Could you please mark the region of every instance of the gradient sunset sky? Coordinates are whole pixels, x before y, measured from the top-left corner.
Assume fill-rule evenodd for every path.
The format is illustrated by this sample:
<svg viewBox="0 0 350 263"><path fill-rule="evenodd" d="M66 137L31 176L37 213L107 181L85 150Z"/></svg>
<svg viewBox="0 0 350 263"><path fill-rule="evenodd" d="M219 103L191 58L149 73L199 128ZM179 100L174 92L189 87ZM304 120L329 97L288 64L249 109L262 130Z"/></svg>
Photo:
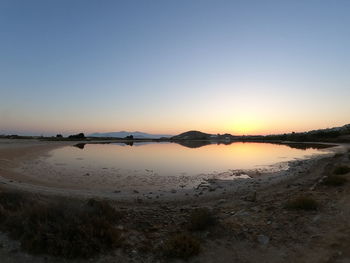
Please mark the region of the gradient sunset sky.
<svg viewBox="0 0 350 263"><path fill-rule="evenodd" d="M350 1L293 0L259 1L152 0L145 1L29 0L0 0L0 133L35 134L49 135L58 133L118 131L122 130L174 134L194 129L210 133L257 134L280 133L338 126L350 123Z"/></svg>

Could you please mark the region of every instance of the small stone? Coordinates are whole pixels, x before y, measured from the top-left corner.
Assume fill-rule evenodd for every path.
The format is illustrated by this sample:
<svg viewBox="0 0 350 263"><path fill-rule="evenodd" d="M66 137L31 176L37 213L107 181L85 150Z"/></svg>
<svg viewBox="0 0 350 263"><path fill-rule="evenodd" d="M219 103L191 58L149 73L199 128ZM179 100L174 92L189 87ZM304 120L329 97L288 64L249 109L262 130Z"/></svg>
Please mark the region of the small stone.
<svg viewBox="0 0 350 263"><path fill-rule="evenodd" d="M320 221L318 220L322 217L319 215L315 215L317 216L313 217L312 221L315 222Z"/></svg>
<svg viewBox="0 0 350 263"><path fill-rule="evenodd" d="M268 236L260 234L260 235L257 236L257 241L262 245L267 245L269 243L270 239Z"/></svg>
<svg viewBox="0 0 350 263"><path fill-rule="evenodd" d="M227 202L227 200L225 199L220 199L218 202L218 204L222 204Z"/></svg>
<svg viewBox="0 0 350 263"><path fill-rule="evenodd" d="M256 202L257 198L257 194L255 190L254 192L253 192L244 198L244 200L252 202Z"/></svg>
<svg viewBox="0 0 350 263"><path fill-rule="evenodd" d="M124 226L120 225L118 225L117 228L119 230L124 230Z"/></svg>

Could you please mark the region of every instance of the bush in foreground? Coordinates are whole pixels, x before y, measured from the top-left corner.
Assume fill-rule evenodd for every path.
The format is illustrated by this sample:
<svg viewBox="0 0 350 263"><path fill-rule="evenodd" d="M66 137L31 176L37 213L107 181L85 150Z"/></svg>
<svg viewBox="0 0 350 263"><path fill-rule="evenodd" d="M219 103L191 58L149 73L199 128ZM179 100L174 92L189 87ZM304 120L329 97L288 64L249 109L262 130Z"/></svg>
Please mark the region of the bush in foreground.
<svg viewBox="0 0 350 263"><path fill-rule="evenodd" d="M347 178L341 175L330 175L323 180L323 184L330 186L339 186L343 185L348 181Z"/></svg>
<svg viewBox="0 0 350 263"><path fill-rule="evenodd" d="M318 208L318 204L317 201L310 197L305 196L301 196L294 199L290 200L289 200L285 206L285 208L289 209L302 210L315 210Z"/></svg>
<svg viewBox="0 0 350 263"><path fill-rule="evenodd" d="M344 154L342 153L336 153L334 156L334 158L339 158L344 156Z"/></svg>
<svg viewBox="0 0 350 263"><path fill-rule="evenodd" d="M198 254L200 250L200 243L198 239L187 233L177 233L179 234L175 234L168 239L165 243L163 247L163 251L166 256L176 258L187 259Z"/></svg>
<svg viewBox="0 0 350 263"><path fill-rule="evenodd" d="M99 201L90 201L89 203L82 205L66 203L49 203L29 202L18 209L6 205L6 202L2 203L3 200L8 200L8 195L5 199L2 193L0 196L1 214L1 230L10 234L11 237L20 241L22 248L26 251L35 254L48 254L68 258L87 258L112 249L121 246L122 241L120 232L113 225L119 220L119 215L107 202Z"/></svg>
<svg viewBox="0 0 350 263"><path fill-rule="evenodd" d="M341 175L346 174L350 172L350 167L346 166L339 166L334 169L334 174L339 175Z"/></svg>
<svg viewBox="0 0 350 263"><path fill-rule="evenodd" d="M196 209L191 212L189 220L189 230L195 231L199 231L204 230L211 226L215 224L215 219L212 213L209 209L205 208L198 208L200 209Z"/></svg>

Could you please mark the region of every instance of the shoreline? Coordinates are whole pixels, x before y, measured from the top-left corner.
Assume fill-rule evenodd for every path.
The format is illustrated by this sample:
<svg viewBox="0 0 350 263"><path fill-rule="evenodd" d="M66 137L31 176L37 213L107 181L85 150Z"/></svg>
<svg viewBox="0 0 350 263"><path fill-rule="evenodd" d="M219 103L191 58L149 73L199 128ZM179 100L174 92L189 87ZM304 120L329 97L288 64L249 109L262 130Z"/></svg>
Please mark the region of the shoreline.
<svg viewBox="0 0 350 263"><path fill-rule="evenodd" d="M277 163L261 170L257 169L244 169L230 170L231 175L227 175L228 172L220 173L212 177L216 178L201 179L197 186L192 188L182 189L161 190L161 189L151 191L148 189L138 191L131 189L122 191L118 189L114 191L110 191L82 189L74 189L57 185L47 184L34 178L28 178L24 174L16 172L15 169L22 161L34 160L40 157L48 155L49 151L64 146L71 146L81 142L77 141L55 142L48 142L28 140L14 141L4 140L0 140L0 183L10 189L54 196L68 196L76 198L102 198L121 202L149 204L163 202L183 202L187 200L198 201L225 199L229 195L244 194L248 191L255 191L257 187L265 187L287 179L311 168L316 163L322 163L334 153L343 151L345 145L340 145L326 149L331 152L329 154L312 156L310 158ZM289 167L286 169L276 168L276 166L282 166ZM250 178L240 179L240 174Z"/></svg>
<svg viewBox="0 0 350 263"><path fill-rule="evenodd" d="M39 205L51 207L61 203L62 211L85 206L92 202L108 202L119 214L114 226L123 238L120 248L102 251L87 260L99 263L130 262L158 263L175 262L201 263L222 262L241 262L250 263L261 262L278 263L282 262L291 263L348 262L350 255L348 248L350 244L350 173L343 175L348 181L342 185L332 186L323 183L324 178L334 175L335 168L341 165L350 166L350 145L346 144L333 149L333 153L328 156L320 156L311 159L291 161L288 173L272 173L264 178L258 176L253 180L241 179L247 184L242 184L240 189L232 188L232 180L211 180L197 189L198 197L176 198L171 193L168 199L154 200L133 198L125 200L91 195L77 195L41 188L34 190L29 186L25 189L20 185L0 183L0 204L3 208L5 197L16 197L9 200L29 200L29 206ZM81 263L87 261L80 258L68 259L48 253L39 255L33 254L22 248L21 241L11 239L7 232L0 232L0 259L5 263L21 262L30 263L58 262ZM198 253L186 260L168 258L162 251L164 244L178 233L183 233L197 239L201 248ZM215 219L216 224L208 226L203 230L197 231L190 230L188 226L191 215L199 209L206 209ZM317 203L317 209L305 210L286 209L286 203L299 197L309 197ZM35 154L45 154L45 146L35 147ZM38 228L44 234L51 229ZM24 221L28 219L26 214L21 214ZM214 186L219 188L213 191L209 189ZM225 184L228 190L223 195Z"/></svg>

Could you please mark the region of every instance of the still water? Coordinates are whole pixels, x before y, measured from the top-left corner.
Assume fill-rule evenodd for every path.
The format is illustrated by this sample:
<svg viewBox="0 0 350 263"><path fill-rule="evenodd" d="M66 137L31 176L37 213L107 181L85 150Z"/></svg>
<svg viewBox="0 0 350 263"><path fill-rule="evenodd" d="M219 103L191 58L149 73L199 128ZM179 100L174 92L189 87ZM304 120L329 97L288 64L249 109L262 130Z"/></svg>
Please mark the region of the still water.
<svg viewBox="0 0 350 263"><path fill-rule="evenodd" d="M56 149L50 152L50 157L45 161L55 167L75 170L80 169L88 170L92 172L95 170L118 170L118 174L129 173L147 174L151 173L163 176L176 176L204 174L216 172L218 173L233 169L253 169L295 159L302 159L319 154L324 154L326 151L312 148L304 149L298 149L285 145L265 143L246 143L238 142L227 145L223 144L212 144L199 147L188 147L174 143L142 143L130 145L124 144L80 144L76 147L68 146Z"/></svg>
<svg viewBox="0 0 350 263"><path fill-rule="evenodd" d="M120 192L141 190L142 191L161 191L165 189L189 189L195 187L204 180L213 178L227 180L231 180L239 178L247 178L245 172L240 170L247 169L256 172L272 169L287 169L288 161L307 158L328 153L327 149L306 148L302 145L295 145L291 147L286 145L263 143L244 143L240 142L229 144L214 144L204 145L199 142L183 142L182 144L168 143L136 143L129 145L123 143L115 144L80 144L73 146L64 146L51 151L48 155L24 164L20 169L27 179L48 186L60 187L72 189L84 189L94 191Z"/></svg>

